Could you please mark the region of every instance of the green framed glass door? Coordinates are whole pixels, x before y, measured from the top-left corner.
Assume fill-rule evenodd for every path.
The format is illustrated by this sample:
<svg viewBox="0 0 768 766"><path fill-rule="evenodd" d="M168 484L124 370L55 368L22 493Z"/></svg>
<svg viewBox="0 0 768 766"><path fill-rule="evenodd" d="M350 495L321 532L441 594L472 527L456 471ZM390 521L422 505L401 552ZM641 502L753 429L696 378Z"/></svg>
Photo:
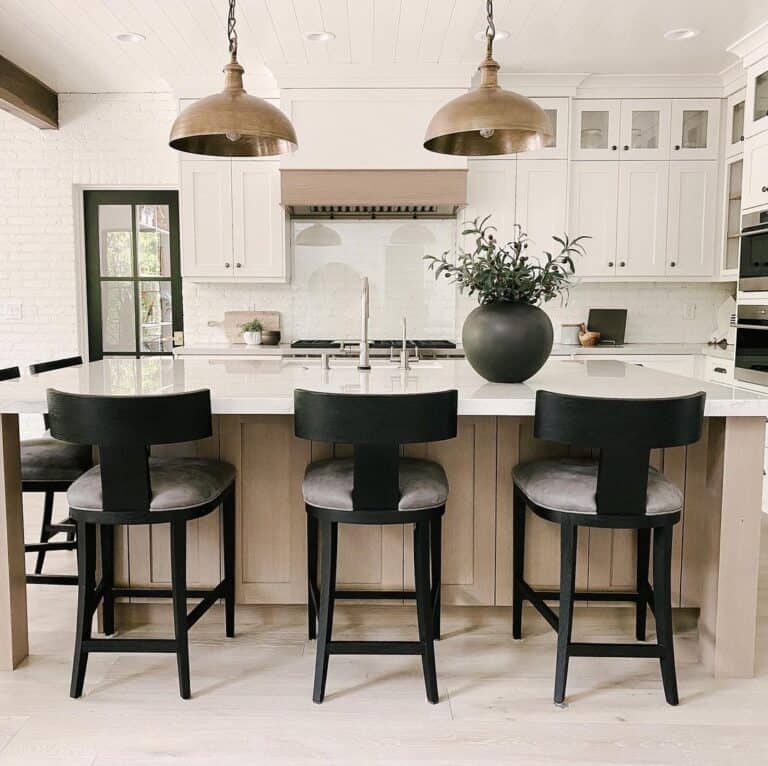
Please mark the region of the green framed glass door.
<svg viewBox="0 0 768 766"><path fill-rule="evenodd" d="M176 334L183 331L180 261L178 195L177 191L84 191L84 198L89 359L95 361L107 356L158 356L171 354Z"/></svg>

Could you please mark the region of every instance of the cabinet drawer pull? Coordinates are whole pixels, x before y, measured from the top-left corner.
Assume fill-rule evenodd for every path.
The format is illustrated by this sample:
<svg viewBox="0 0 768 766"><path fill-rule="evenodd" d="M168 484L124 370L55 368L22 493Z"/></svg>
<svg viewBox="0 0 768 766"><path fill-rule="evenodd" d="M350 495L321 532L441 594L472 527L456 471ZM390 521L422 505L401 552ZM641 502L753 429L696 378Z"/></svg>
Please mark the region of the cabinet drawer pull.
<svg viewBox="0 0 768 766"><path fill-rule="evenodd" d="M720 367L715 367L714 369L713 367L713 372L721 374L727 374L727 372L726 368Z"/></svg>

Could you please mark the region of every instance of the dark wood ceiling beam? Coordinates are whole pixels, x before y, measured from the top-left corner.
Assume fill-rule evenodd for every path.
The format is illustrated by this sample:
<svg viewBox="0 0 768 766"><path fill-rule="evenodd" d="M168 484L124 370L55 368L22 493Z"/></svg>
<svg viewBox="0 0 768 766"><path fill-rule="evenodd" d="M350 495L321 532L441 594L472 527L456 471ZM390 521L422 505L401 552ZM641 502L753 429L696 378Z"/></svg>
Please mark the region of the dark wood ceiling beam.
<svg viewBox="0 0 768 766"><path fill-rule="evenodd" d="M58 94L46 85L4 57L0 55L0 108L41 129L58 129Z"/></svg>

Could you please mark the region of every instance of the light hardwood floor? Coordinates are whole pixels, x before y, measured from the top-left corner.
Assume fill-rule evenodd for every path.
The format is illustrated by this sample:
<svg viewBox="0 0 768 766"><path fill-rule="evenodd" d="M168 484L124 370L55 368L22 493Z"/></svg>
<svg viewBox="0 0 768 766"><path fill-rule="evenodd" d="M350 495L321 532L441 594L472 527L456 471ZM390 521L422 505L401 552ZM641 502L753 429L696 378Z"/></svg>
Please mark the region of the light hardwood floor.
<svg viewBox="0 0 768 766"><path fill-rule="evenodd" d="M437 649L441 704L426 704L418 657L332 657L326 702L320 707L311 703L314 645L305 640L305 613L298 607L242 608L240 612L237 639L223 639L223 614L215 609L191 634L193 700L183 702L178 696L173 655L91 655L83 699L68 698L75 605L74 589L39 586L29 589L30 657L15 673L0 673L0 764L104 766L274 764L538 764L582 766L589 764L766 764L768 758L768 535L764 536L757 678L749 680L714 681L696 660L696 641L690 614L680 614L676 642L682 705L673 709L665 704L656 660L572 660L567 710L552 706L555 636L531 610L525 612L525 641L511 641L508 609L456 608L445 610L443 639ZM412 637L415 632L415 615L406 607L370 607L340 609L337 636ZM577 611L575 635L586 640L631 640L631 610L590 608ZM28 538L35 536L39 519L37 499L26 496ZM51 572L73 566L68 553L51 560Z"/></svg>

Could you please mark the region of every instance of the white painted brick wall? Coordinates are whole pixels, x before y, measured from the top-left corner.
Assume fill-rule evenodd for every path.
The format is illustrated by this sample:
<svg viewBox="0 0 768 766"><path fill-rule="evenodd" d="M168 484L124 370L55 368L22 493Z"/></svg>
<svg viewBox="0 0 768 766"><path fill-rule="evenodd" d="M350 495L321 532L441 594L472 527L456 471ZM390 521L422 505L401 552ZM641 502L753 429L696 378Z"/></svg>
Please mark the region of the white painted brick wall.
<svg viewBox="0 0 768 766"><path fill-rule="evenodd" d="M60 97L60 130L44 132L0 111L0 301L22 302L22 320L0 319L0 365L22 363L78 352L77 270L82 268L80 254L75 252L75 212L73 202L73 184L147 187L178 184L177 156L167 145L168 132L177 112L176 101L168 94L65 94Z"/></svg>

